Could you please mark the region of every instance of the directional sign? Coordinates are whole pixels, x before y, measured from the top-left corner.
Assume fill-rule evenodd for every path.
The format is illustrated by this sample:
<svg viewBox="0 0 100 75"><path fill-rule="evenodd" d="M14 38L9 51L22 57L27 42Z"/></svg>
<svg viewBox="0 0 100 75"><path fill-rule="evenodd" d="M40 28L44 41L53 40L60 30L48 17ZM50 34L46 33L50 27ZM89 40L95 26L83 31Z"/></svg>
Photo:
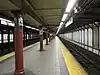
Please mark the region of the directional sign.
<svg viewBox="0 0 100 75"><path fill-rule="evenodd" d="M42 35L43 35L43 30L40 30L39 34Z"/></svg>
<svg viewBox="0 0 100 75"><path fill-rule="evenodd" d="M23 26L23 18L20 16L18 19L19 26Z"/></svg>

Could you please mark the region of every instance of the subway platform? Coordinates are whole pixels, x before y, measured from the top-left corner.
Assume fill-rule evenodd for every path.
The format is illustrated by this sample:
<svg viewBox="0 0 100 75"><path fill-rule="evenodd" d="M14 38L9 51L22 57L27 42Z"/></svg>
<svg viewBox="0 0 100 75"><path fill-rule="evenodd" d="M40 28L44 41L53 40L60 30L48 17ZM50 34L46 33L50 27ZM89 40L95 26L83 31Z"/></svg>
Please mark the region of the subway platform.
<svg viewBox="0 0 100 75"><path fill-rule="evenodd" d="M49 44L50 45L45 45L45 41L46 43L45 39L43 42L44 46L44 51L39 51L40 45L40 43L38 42L32 45L25 48L24 49L24 64L25 72L27 69L28 73L27 75L88 75L87 73L82 67L76 60L64 45L59 39L58 37L54 37L56 38L52 40ZM15 59L13 55L15 54L13 53L8 55L11 56L8 60L8 58L6 59L4 58L0 59L0 61L3 61L1 62L0 63L0 75L9 75L6 73L14 72L15 68L14 69L15 63Z"/></svg>

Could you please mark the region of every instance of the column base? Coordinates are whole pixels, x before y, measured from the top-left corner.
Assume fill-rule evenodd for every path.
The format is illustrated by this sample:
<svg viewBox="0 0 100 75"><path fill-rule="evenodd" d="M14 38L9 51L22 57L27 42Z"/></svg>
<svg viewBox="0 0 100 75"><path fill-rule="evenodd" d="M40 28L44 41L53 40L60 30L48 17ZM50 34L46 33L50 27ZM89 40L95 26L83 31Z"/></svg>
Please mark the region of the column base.
<svg viewBox="0 0 100 75"><path fill-rule="evenodd" d="M29 69L25 69L24 74L25 75L37 75L35 74L31 71ZM3 75L15 75L14 72L9 72L11 73L0 74Z"/></svg>
<svg viewBox="0 0 100 75"><path fill-rule="evenodd" d="M44 45L48 45L50 44L46 44Z"/></svg>
<svg viewBox="0 0 100 75"><path fill-rule="evenodd" d="M42 49L44 50L39 50L40 52L44 51L48 51L46 50Z"/></svg>
<svg viewBox="0 0 100 75"><path fill-rule="evenodd" d="M41 51L45 51L43 50L38 50Z"/></svg>

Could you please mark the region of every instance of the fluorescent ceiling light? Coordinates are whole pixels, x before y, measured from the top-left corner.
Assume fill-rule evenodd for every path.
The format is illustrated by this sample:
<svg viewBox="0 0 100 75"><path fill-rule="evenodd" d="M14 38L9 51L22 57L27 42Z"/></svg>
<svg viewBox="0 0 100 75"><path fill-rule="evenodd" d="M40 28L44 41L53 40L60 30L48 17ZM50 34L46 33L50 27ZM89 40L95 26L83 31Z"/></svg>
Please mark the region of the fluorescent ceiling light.
<svg viewBox="0 0 100 75"><path fill-rule="evenodd" d="M63 25L63 22L61 22L58 29L56 34L58 34L58 33Z"/></svg>
<svg viewBox="0 0 100 75"><path fill-rule="evenodd" d="M65 26L67 27L68 26L73 22L70 21L68 22L67 22Z"/></svg>
<svg viewBox="0 0 100 75"><path fill-rule="evenodd" d="M73 23L73 17L71 17L69 21L66 23L65 27L66 27Z"/></svg>
<svg viewBox="0 0 100 75"><path fill-rule="evenodd" d="M69 0L68 4L65 10L65 12L70 12L73 7L75 4L77 0ZM63 22L61 22L56 34L58 34L58 33L63 25ZM62 20L63 21L65 21L68 15L69 14L64 14ZM65 25L67 26L73 22L69 22Z"/></svg>
<svg viewBox="0 0 100 75"><path fill-rule="evenodd" d="M34 27L26 26L24 27L29 28L35 30L39 30L35 28Z"/></svg>
<svg viewBox="0 0 100 75"><path fill-rule="evenodd" d="M78 11L75 7L74 12L75 13L79 12Z"/></svg>
<svg viewBox="0 0 100 75"><path fill-rule="evenodd" d="M39 31L39 29L35 29L38 31Z"/></svg>
<svg viewBox="0 0 100 75"><path fill-rule="evenodd" d="M32 27L31 29L35 30L36 29Z"/></svg>
<svg viewBox="0 0 100 75"><path fill-rule="evenodd" d="M61 22L59 27L58 30L60 30L63 24L63 22Z"/></svg>
<svg viewBox="0 0 100 75"><path fill-rule="evenodd" d="M66 8L65 12L70 12L76 2L76 0L69 0L68 4Z"/></svg>
<svg viewBox="0 0 100 75"><path fill-rule="evenodd" d="M7 21L7 22L11 22L12 21L2 18L0 18L0 20Z"/></svg>
<svg viewBox="0 0 100 75"><path fill-rule="evenodd" d="M13 26L14 28L15 24L11 22L12 23L8 23L9 26Z"/></svg>
<svg viewBox="0 0 100 75"><path fill-rule="evenodd" d="M12 26L14 27L15 25L12 21L2 18L0 18L1 22L1 24L5 25Z"/></svg>
<svg viewBox="0 0 100 75"><path fill-rule="evenodd" d="M69 14L64 14L62 20L63 21L65 21L68 15Z"/></svg>
<svg viewBox="0 0 100 75"><path fill-rule="evenodd" d="M3 20L1 20L1 24L6 25L7 25L7 22Z"/></svg>
<svg viewBox="0 0 100 75"><path fill-rule="evenodd" d="M24 27L28 28L32 28L33 27L27 26Z"/></svg>
<svg viewBox="0 0 100 75"><path fill-rule="evenodd" d="M51 37L53 34L50 34Z"/></svg>
<svg viewBox="0 0 100 75"><path fill-rule="evenodd" d="M63 24L63 23L62 21L60 24L60 28Z"/></svg>

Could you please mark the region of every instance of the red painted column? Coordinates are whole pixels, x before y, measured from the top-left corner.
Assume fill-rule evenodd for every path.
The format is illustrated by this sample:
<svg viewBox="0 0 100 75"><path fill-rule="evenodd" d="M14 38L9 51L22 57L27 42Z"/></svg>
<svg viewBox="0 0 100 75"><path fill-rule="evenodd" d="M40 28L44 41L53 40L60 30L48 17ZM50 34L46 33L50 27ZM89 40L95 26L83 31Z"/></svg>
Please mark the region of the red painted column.
<svg viewBox="0 0 100 75"><path fill-rule="evenodd" d="M23 64L24 66L23 61L23 22L22 15L17 14L15 18L15 27L14 34L15 32L14 38L14 42L15 56L15 75L24 75L24 68Z"/></svg>

